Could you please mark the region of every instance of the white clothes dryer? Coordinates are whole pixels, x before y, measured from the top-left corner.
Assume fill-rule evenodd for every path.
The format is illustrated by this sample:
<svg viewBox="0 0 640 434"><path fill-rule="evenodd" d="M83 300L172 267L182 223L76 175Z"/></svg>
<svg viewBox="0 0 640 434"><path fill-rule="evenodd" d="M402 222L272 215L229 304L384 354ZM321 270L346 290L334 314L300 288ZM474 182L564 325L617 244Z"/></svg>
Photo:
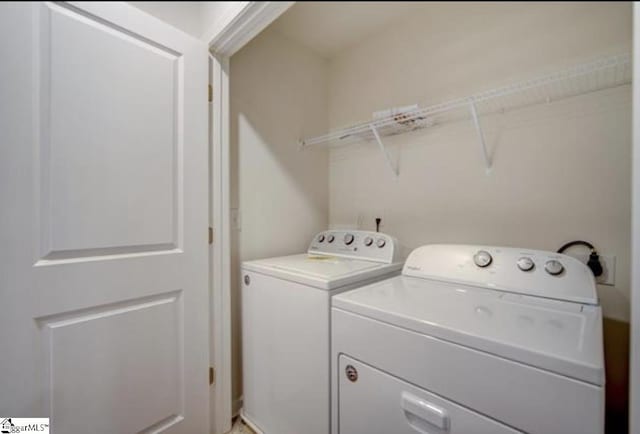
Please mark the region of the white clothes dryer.
<svg viewBox="0 0 640 434"><path fill-rule="evenodd" d="M526 249L456 245L429 245L413 250L406 262L402 275L341 294L332 299L333 434L489 434L512 433L569 434L602 434L604 429L604 364L601 308L598 303L594 278L590 269L574 258L560 254Z"/></svg>

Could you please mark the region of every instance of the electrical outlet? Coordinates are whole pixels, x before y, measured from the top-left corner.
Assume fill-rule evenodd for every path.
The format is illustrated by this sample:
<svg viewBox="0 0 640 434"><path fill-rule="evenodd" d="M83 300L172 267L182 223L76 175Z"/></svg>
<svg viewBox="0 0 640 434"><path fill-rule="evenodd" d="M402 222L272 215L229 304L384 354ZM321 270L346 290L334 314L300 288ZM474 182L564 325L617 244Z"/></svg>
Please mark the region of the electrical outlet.
<svg viewBox="0 0 640 434"><path fill-rule="evenodd" d="M368 225L372 230L376 230L376 218L381 218L380 222L379 231L384 232L387 221L386 216L386 209L382 208L377 208L372 211L370 217L368 217Z"/></svg>
<svg viewBox="0 0 640 434"><path fill-rule="evenodd" d="M376 227L375 219L380 217L381 221L380 228L380 232L384 232L384 227L386 222L384 209L377 209L373 211L368 210L366 211L360 211L357 215L356 225L356 229L360 230L375 231Z"/></svg>
<svg viewBox="0 0 640 434"><path fill-rule="evenodd" d="M596 278L597 283L604 285L614 286L615 284L616 261L616 257L611 255L600 255L600 262L603 267L603 274Z"/></svg>
<svg viewBox="0 0 640 434"><path fill-rule="evenodd" d="M615 284L616 256L610 255L599 255L600 261L603 268L603 272L601 276L596 277L596 283L601 285L614 286ZM572 256L586 264L589 258L589 254L573 254L569 255Z"/></svg>

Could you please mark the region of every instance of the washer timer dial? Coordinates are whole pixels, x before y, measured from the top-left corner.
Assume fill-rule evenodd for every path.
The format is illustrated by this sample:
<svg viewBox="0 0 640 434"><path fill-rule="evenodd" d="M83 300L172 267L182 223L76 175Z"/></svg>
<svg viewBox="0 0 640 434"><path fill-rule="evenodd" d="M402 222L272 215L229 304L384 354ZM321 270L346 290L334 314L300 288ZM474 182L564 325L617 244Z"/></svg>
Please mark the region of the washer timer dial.
<svg viewBox="0 0 640 434"><path fill-rule="evenodd" d="M517 265L520 270L523 271L531 271L534 267L535 265L532 259L528 257L520 257L517 261Z"/></svg>
<svg viewBox="0 0 640 434"><path fill-rule="evenodd" d="M545 263L545 270L551 275L556 276L560 274L564 271L564 266L559 261L555 260L550 260Z"/></svg>
<svg viewBox="0 0 640 434"><path fill-rule="evenodd" d="M473 257L474 262L477 266L482 268L486 267L490 265L492 261L492 257L490 253L484 250L479 250Z"/></svg>

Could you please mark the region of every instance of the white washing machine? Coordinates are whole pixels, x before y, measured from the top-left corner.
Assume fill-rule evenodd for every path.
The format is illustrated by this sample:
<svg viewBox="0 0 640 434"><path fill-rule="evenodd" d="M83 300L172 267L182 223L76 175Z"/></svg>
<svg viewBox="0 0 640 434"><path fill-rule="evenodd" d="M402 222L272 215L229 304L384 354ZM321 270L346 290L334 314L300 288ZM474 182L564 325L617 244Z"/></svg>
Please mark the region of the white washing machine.
<svg viewBox="0 0 640 434"><path fill-rule="evenodd" d="M242 418L256 431L266 434L328 434L330 429L330 299L335 294L399 274L402 268L400 248L396 239L382 233L359 231L326 231L315 236L306 254L302 254L247 262L242 265L243 405Z"/></svg>
<svg viewBox="0 0 640 434"><path fill-rule="evenodd" d="M602 434L604 429L604 374L602 316L591 271L582 263L566 255L525 249L455 245L428 245L414 250L406 261L402 275L338 295L332 299L332 369L333 389L332 434L462 434L538 433L551 434Z"/></svg>

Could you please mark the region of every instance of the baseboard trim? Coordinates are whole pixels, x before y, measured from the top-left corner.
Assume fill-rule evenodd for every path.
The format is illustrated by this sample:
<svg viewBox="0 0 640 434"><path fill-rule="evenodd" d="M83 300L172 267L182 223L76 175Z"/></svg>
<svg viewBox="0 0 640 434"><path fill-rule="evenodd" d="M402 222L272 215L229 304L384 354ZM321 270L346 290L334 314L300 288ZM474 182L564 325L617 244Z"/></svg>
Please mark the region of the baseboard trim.
<svg viewBox="0 0 640 434"><path fill-rule="evenodd" d="M248 426L257 434L264 434L260 429L247 418L242 410L240 412L240 418L241 416L243 422Z"/></svg>

